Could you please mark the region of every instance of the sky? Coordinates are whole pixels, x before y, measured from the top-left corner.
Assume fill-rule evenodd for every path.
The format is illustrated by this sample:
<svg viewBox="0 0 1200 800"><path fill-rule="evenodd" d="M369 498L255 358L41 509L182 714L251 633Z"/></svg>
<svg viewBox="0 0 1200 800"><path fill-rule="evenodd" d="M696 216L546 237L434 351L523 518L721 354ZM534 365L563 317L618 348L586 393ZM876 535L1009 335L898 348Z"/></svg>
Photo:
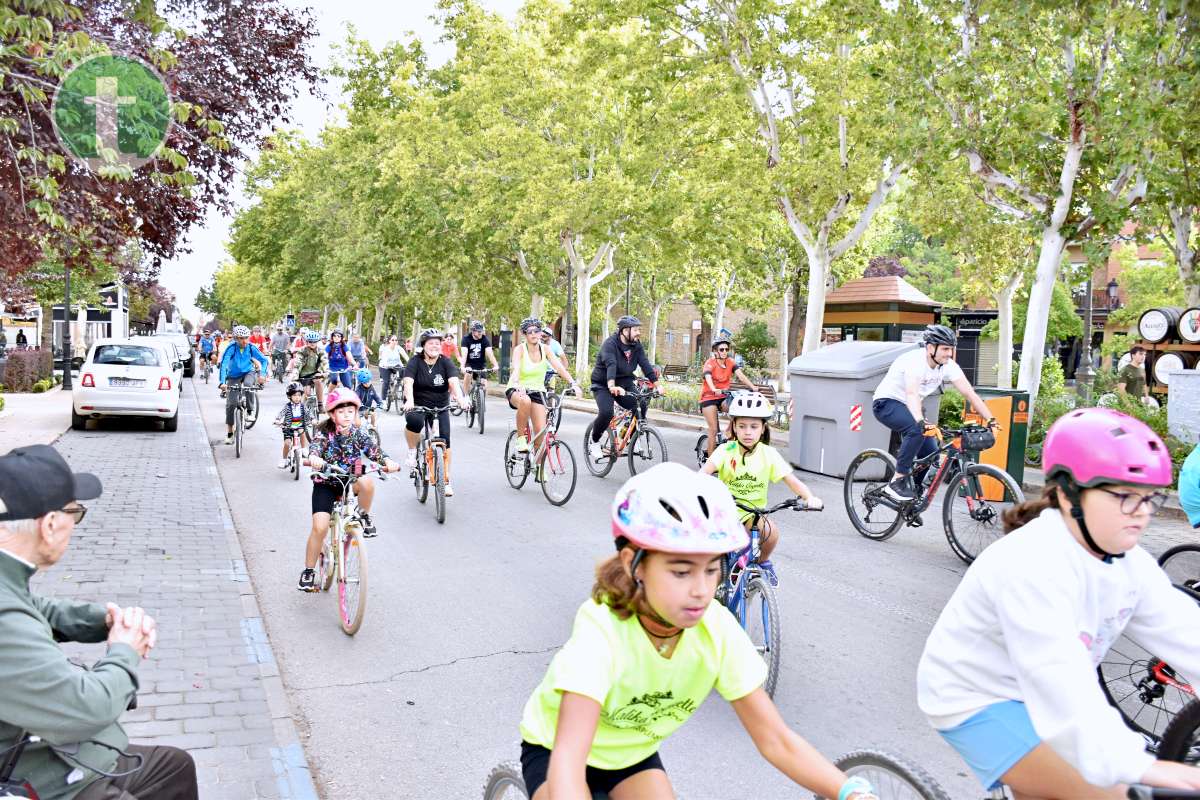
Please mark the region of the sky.
<svg viewBox="0 0 1200 800"><path fill-rule="evenodd" d="M424 41L431 66L441 65L453 55L453 46L438 42L441 32L431 17L435 11L435 0L407 0L392 4L371 0L309 0L317 21L319 34L313 45L313 61L322 70L330 65L334 46L345 39L346 24L351 25L376 48L394 40L408 39L411 32ZM218 265L229 257L224 246L229 237L232 219L212 210L203 227L193 229L187 238L191 251L163 264L158 282L175 294L177 304L186 318L196 321L200 314L193 301L201 287L209 283ZM328 101L321 101L305 93L294 102L289 119L312 141L327 124L341 122L345 117L338 108L344 100L337 82L327 82L324 87ZM481 6L512 20L521 4L521 0L479 0ZM239 209L248 205L239 188L234 196ZM294 0L284 0L297 7L302 4Z"/></svg>

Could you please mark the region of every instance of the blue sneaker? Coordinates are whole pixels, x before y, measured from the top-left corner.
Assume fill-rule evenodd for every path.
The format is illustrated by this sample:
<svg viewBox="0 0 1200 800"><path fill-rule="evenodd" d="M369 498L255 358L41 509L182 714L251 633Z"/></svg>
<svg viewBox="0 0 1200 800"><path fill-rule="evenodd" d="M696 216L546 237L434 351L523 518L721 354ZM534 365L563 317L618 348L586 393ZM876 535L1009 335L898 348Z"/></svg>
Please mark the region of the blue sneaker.
<svg viewBox="0 0 1200 800"><path fill-rule="evenodd" d="M764 560L759 563L760 568L773 587L777 587L779 585L778 578L771 561L769 560Z"/></svg>

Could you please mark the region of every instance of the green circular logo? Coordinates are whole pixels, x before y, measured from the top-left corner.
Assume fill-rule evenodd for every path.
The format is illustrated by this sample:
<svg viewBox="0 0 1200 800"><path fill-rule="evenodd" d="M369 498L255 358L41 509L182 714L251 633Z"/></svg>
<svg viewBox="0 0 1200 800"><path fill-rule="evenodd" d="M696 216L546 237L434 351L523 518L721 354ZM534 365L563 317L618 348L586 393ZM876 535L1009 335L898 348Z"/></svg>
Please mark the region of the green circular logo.
<svg viewBox="0 0 1200 800"><path fill-rule="evenodd" d="M71 70L55 92L52 107L52 118L56 134L64 150L87 164L93 171L122 166L134 171L149 162L164 142L171 123L170 110L171 102L164 82L151 67L137 58L118 55L100 55L83 62Z"/></svg>

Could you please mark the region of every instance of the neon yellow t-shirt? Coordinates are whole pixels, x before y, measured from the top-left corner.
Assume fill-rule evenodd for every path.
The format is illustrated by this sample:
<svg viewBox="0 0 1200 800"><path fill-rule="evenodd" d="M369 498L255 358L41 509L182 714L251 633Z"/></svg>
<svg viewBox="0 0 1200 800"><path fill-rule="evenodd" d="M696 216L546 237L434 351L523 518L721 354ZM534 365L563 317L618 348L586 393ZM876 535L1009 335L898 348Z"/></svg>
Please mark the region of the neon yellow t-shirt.
<svg viewBox="0 0 1200 800"><path fill-rule="evenodd" d="M622 769L643 760L658 750L660 743L684 723L714 688L729 702L745 697L764 683L768 668L732 614L714 599L697 625L684 631L671 658L661 657L634 616L622 622L608 607L589 599L578 610L570 638L553 658L545 676L525 705L520 728L524 741L552 749L562 692L576 693L596 700L602 707L598 726L587 761L590 766L608 770Z"/></svg>
<svg viewBox="0 0 1200 800"><path fill-rule="evenodd" d="M791 473L791 466L773 447L760 443L750 454L743 457L742 450L735 440L721 445L712 452L709 463L715 460L718 468L715 474L726 484L735 500L752 506L765 507L768 501L768 489L771 483L778 482ZM741 518L744 522L752 515L739 509Z"/></svg>

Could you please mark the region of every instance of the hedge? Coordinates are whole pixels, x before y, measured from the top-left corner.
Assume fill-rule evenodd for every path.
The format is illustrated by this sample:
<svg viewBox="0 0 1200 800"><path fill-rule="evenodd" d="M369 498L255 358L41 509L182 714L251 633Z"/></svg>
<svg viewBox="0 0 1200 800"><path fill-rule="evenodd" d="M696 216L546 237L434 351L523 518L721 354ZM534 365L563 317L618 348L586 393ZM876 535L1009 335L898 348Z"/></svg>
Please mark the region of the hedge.
<svg viewBox="0 0 1200 800"><path fill-rule="evenodd" d="M40 350L9 350L4 373L4 384L8 392L31 392L35 384L39 381L51 378L53 371L53 357L49 348Z"/></svg>

